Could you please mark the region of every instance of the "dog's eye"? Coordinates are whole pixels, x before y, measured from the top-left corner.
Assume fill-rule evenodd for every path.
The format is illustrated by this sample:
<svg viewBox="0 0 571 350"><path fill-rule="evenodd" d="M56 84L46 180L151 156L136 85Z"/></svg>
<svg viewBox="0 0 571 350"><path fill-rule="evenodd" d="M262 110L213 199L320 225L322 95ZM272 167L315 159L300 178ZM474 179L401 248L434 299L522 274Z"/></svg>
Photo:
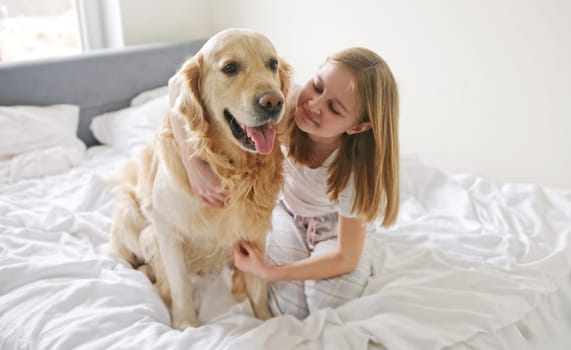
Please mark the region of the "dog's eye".
<svg viewBox="0 0 571 350"><path fill-rule="evenodd" d="M270 70L275 71L273 72L277 71L278 67L278 61L275 59L270 59L268 63L268 68L269 66Z"/></svg>
<svg viewBox="0 0 571 350"><path fill-rule="evenodd" d="M238 71L238 66L236 63L233 62L225 64L222 69L223 73L227 74L228 75L236 74Z"/></svg>

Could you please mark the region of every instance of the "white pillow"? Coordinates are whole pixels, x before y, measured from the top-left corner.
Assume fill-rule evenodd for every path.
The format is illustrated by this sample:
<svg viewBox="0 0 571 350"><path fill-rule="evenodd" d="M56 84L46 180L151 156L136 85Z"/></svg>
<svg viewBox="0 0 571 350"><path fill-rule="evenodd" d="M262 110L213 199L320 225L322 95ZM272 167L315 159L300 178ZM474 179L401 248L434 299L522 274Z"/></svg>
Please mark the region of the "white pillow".
<svg viewBox="0 0 571 350"><path fill-rule="evenodd" d="M132 99L130 103L131 106L139 105L149 101L158 97L161 97L168 94L168 86L164 86L145 91L139 94Z"/></svg>
<svg viewBox="0 0 571 350"><path fill-rule="evenodd" d="M0 106L0 182L12 182L20 179L44 176L63 172L76 165L84 157L86 146L76 135L79 121L79 107L74 105L63 105L39 106Z"/></svg>
<svg viewBox="0 0 571 350"><path fill-rule="evenodd" d="M134 156L138 154L141 148L151 140L163 117L168 109L168 96L165 89L163 94L156 97L140 94L132 100L132 106L127 108L112 112L107 113L94 117L91 123L90 127L95 137L100 143L111 146L117 150L127 155Z"/></svg>

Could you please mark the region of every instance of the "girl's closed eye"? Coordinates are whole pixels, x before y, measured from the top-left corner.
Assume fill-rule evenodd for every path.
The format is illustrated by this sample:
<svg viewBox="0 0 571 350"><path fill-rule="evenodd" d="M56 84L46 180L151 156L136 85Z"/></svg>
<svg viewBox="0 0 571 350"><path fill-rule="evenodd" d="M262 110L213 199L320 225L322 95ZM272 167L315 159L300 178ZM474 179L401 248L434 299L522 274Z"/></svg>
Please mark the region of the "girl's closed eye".
<svg viewBox="0 0 571 350"><path fill-rule="evenodd" d="M341 115L340 114L336 108L335 109L334 104L333 102L329 102L328 104L328 108L329 108L331 112L337 115Z"/></svg>
<svg viewBox="0 0 571 350"><path fill-rule="evenodd" d="M316 92L320 93L324 90L323 89L321 85L318 80L314 80L313 83L313 87Z"/></svg>

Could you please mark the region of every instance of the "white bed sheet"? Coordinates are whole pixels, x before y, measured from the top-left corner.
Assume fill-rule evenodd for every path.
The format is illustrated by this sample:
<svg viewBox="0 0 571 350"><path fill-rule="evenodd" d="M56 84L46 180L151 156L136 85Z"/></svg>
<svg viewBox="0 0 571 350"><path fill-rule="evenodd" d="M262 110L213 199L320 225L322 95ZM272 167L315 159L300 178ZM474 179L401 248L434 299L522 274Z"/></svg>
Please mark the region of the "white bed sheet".
<svg viewBox="0 0 571 350"><path fill-rule="evenodd" d="M337 309L320 310L301 322L287 315L262 322L254 318L248 302L236 303L230 298L228 273L198 280L199 317L206 325L181 332L169 328L169 315L152 285L143 274L105 256L113 204L113 196L109 179L126 158L107 146L90 148L84 161L65 174L0 186L0 349L368 349L571 349L571 192L532 185L499 184L482 177L462 175L451 176L425 166L411 156L403 159L402 202L399 220L395 226L376 233L370 247L375 253L374 275L369 282L364 296Z"/></svg>

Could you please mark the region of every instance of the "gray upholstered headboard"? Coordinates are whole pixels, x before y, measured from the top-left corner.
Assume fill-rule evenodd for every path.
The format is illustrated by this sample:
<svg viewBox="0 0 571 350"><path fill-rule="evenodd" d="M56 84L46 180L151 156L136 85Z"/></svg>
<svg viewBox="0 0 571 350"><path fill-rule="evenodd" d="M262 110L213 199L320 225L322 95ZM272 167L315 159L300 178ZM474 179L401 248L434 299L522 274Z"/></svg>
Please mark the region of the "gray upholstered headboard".
<svg viewBox="0 0 571 350"><path fill-rule="evenodd" d="M97 144L89 128L91 118L102 113L127 107L134 96L142 91L166 85L169 79L187 58L195 54L204 45L205 39L190 42L148 45L121 49L102 50L70 57L18 63L0 63L0 105L31 105L72 104L80 106L80 119L78 135L88 146Z"/></svg>

